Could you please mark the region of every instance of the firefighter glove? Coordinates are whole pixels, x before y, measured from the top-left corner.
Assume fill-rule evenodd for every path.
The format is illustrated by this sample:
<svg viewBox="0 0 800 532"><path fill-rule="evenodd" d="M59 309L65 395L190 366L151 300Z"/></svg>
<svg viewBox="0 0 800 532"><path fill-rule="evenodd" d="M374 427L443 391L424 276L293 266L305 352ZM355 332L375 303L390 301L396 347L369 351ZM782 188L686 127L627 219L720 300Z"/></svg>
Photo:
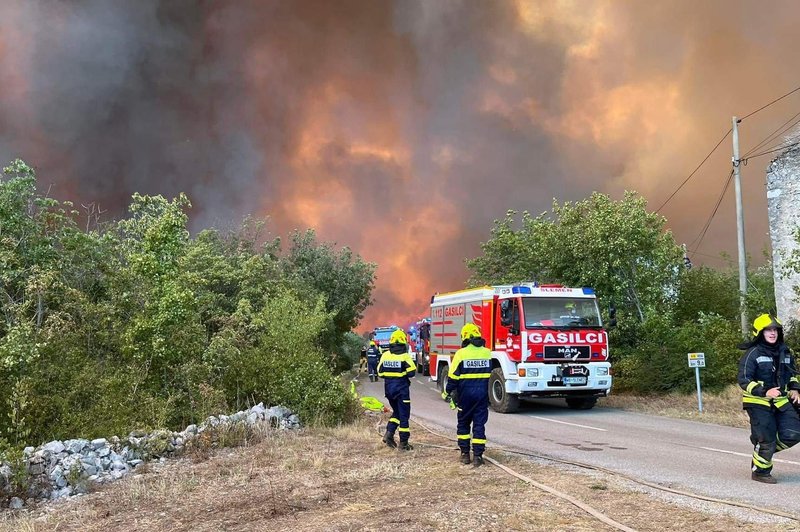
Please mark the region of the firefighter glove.
<svg viewBox="0 0 800 532"><path fill-rule="evenodd" d="M441 395L443 399L444 400L449 403L449 405L451 410L455 410L457 407L456 403L452 395L447 393L446 391L443 391Z"/></svg>

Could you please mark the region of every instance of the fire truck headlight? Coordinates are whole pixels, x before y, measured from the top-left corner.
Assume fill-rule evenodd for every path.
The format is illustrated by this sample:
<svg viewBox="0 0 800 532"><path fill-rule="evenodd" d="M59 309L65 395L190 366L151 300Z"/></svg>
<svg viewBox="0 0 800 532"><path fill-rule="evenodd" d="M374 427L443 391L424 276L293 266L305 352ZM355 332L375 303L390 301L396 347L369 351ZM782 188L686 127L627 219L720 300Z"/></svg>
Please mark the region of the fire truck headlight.
<svg viewBox="0 0 800 532"><path fill-rule="evenodd" d="M518 368L518 374L520 377L537 378L539 377L539 370L536 368Z"/></svg>
<svg viewBox="0 0 800 532"><path fill-rule="evenodd" d="M606 376L609 374L608 369L607 367L599 367L601 368L597 368L597 376Z"/></svg>

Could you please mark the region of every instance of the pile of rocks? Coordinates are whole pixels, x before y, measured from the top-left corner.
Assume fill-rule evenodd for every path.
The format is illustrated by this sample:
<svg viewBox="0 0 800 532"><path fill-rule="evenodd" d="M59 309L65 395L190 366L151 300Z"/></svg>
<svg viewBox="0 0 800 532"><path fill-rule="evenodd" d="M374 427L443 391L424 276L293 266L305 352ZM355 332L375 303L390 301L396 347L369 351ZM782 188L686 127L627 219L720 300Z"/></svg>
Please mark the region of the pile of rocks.
<svg viewBox="0 0 800 532"><path fill-rule="evenodd" d="M156 459L163 461L167 458L179 455L183 452L187 443L205 433L216 433L237 424L252 426L267 422L271 428L289 430L301 428L299 417L283 406L265 408L261 402L251 408L231 415L211 416L198 425L190 425L178 433L163 429L150 432L134 431L124 438L73 439L62 441L52 441L37 448L27 447L23 452L28 500L24 501L18 497L12 497L9 502L9 508L19 509L36 500L60 498L86 492L90 486L116 480L128 474L145 461ZM12 489L13 468L11 464L0 462L0 501L8 496Z"/></svg>

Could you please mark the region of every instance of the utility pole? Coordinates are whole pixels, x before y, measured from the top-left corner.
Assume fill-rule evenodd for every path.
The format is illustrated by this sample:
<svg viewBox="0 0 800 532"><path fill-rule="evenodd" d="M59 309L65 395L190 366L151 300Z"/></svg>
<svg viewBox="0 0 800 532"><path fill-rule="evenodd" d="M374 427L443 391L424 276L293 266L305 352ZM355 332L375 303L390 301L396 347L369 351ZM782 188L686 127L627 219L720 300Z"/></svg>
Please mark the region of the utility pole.
<svg viewBox="0 0 800 532"><path fill-rule="evenodd" d="M733 153L732 161L735 180L736 211L737 217L738 257L740 300L741 328L743 336L747 336L749 329L745 301L747 286L747 271L744 233L743 210L741 187L739 148L738 127L739 120L735 115L732 119L732 131Z"/></svg>

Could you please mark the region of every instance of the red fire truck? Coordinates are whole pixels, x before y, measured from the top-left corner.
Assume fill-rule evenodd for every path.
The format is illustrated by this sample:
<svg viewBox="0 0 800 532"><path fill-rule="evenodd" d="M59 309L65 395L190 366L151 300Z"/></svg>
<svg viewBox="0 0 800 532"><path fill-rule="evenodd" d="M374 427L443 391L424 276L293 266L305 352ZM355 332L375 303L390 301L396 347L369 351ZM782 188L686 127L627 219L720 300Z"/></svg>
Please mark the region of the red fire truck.
<svg viewBox="0 0 800 532"><path fill-rule="evenodd" d="M480 327L487 346L492 352L492 370L489 386L490 404L495 411L505 413L517 411L521 397L565 398L569 407L575 409L592 409L598 398L609 395L612 385L607 334L604 329L595 294L592 288L568 288L560 285L529 283L487 287L434 295L431 304L430 376L444 389L452 357L461 346L459 329L469 321Z"/></svg>
<svg viewBox="0 0 800 532"><path fill-rule="evenodd" d="M415 362L417 366L417 372L421 375L429 375L428 365L429 361L430 339L430 318L425 318L419 320L409 327L409 344L413 353L415 353Z"/></svg>
<svg viewBox="0 0 800 532"><path fill-rule="evenodd" d="M371 336L371 340L374 341L381 352L389 349L389 341L392 333L400 327L394 325L374 328Z"/></svg>

